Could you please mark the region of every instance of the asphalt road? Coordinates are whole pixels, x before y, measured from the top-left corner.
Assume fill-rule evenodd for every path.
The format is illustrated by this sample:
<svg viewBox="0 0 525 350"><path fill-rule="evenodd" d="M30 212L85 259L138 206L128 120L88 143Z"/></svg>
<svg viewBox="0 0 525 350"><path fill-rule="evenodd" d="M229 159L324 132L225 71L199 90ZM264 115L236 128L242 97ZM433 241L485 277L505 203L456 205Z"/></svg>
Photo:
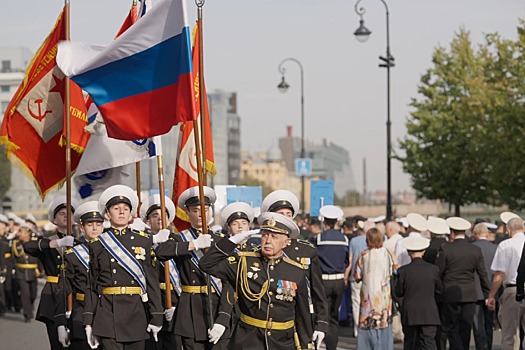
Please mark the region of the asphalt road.
<svg viewBox="0 0 525 350"><path fill-rule="evenodd" d="M46 329L43 323L33 320L29 323L24 323L22 313L16 314L12 312L8 312L4 317L0 317L0 349L29 350L39 350L50 349L47 337ZM352 330L348 327L341 327L338 348L339 350L356 349L356 340L351 335ZM501 336L499 331L495 331L494 336L494 350L500 350L500 342ZM396 343L394 349L403 349L402 343ZM44 282L42 279L39 283L39 294ZM39 297L35 302L35 314L39 301ZM475 350L474 344L472 340L470 349ZM323 345L320 349L325 349Z"/></svg>

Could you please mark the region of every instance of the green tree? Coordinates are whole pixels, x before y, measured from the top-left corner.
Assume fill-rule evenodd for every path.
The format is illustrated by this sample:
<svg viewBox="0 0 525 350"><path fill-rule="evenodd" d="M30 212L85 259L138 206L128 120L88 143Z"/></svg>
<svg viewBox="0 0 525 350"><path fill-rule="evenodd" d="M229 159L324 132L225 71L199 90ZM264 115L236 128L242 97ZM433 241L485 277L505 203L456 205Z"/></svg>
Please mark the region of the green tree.
<svg viewBox="0 0 525 350"><path fill-rule="evenodd" d="M337 193L335 196L334 201L336 205L344 207L358 206L362 204L362 200L361 195L360 193L354 190L349 190L341 197L337 196Z"/></svg>
<svg viewBox="0 0 525 350"><path fill-rule="evenodd" d="M484 109L487 84L484 74L490 56L485 48L474 49L467 31L461 29L451 43L449 48L439 47L435 50L432 59L433 66L422 75L418 90L419 96L410 102L413 110L407 120L407 135L400 142L400 147L405 153L405 157L401 159L405 171L411 175L413 187L420 197L444 200L454 205L456 215L460 215L460 207L471 202L487 202L488 182L487 168L483 165L486 160L485 138L487 121Z"/></svg>
<svg viewBox="0 0 525 350"><path fill-rule="evenodd" d="M0 203L2 202L5 196L11 185L11 165L10 161L6 158L5 146L1 146L0 149Z"/></svg>

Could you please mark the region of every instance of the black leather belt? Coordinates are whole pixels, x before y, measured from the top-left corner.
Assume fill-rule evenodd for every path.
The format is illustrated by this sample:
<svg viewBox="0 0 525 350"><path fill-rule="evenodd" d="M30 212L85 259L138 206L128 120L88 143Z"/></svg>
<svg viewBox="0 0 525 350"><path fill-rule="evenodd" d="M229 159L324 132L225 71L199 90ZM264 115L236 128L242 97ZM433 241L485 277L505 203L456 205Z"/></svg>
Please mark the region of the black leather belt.
<svg viewBox="0 0 525 350"><path fill-rule="evenodd" d="M505 284L505 288L514 287L516 287L516 284Z"/></svg>

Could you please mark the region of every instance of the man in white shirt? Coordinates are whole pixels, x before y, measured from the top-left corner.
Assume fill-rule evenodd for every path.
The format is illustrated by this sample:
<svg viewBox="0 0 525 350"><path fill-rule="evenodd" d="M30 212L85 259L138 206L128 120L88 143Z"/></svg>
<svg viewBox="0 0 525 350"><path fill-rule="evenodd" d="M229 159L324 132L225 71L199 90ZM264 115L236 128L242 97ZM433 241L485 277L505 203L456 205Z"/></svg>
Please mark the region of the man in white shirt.
<svg viewBox="0 0 525 350"><path fill-rule="evenodd" d="M384 242L383 246L389 250L392 254L395 254L395 248L396 244L399 240L403 238L399 233L401 229L399 224L394 221L390 221L386 224L385 229L385 233L388 239Z"/></svg>
<svg viewBox="0 0 525 350"><path fill-rule="evenodd" d="M520 324L525 326L525 306L515 301L517 269L520 261L525 240L523 220L514 214L514 217L507 221L508 217L501 216L503 222L506 222L506 228L510 238L501 242L496 251L491 267L491 269L494 273L491 290L487 300L487 305L490 310L494 310L496 305L495 296L502 283L505 288L499 300L500 301L499 318L502 330L502 350L516 350L520 348L519 333Z"/></svg>

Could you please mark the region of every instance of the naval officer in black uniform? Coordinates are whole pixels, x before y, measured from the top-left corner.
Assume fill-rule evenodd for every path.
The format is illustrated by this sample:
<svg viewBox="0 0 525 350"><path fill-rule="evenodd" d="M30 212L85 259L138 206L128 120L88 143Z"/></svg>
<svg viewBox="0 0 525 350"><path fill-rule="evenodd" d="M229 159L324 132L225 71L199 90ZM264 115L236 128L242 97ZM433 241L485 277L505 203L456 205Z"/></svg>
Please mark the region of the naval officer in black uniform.
<svg viewBox="0 0 525 350"><path fill-rule="evenodd" d="M90 282L85 301L84 322L88 342L92 348L96 347L99 340L104 350L143 350L150 332L156 340L163 323L163 314L158 277L152 265L152 237L144 232L133 230L128 226L133 214L137 209L138 203L137 193L127 186L115 185L105 190L99 200L99 210L109 220L111 227L98 236L89 246L90 256Z"/></svg>
<svg viewBox="0 0 525 350"><path fill-rule="evenodd" d="M241 312L240 321L235 330L230 345L230 349L282 349L287 350L312 348L312 340L308 296L305 274L305 266L285 256L282 251L291 239L299 236L299 228L292 220L280 214L268 212L260 215L257 220L261 226L262 241L261 250L257 252L235 251L237 245L248 239L252 232L243 232L229 238L218 241L201 260L200 267L206 272L223 279L227 279L235 288L235 297Z"/></svg>
<svg viewBox="0 0 525 350"><path fill-rule="evenodd" d="M58 337L64 342L67 337L66 328L67 322L65 313L66 311L65 305L66 285L64 278L65 274L65 265L63 261L63 257L68 247L74 246L74 236L66 235L67 231L67 221L66 200L66 196L57 196L50 204L48 208L48 219L58 227L48 238L39 237L36 241L25 242L23 246L26 253L38 258L41 262L44 268L47 278L41 293L40 301L35 320L45 323L52 350L63 349ZM73 211L79 206L75 199L71 198L71 210Z"/></svg>
<svg viewBox="0 0 525 350"><path fill-rule="evenodd" d="M220 280L211 278L211 295L214 323L210 324L207 276L199 267L198 263L204 254L204 249L210 247L212 239L221 240L221 236L213 233L209 234L202 234L202 225L208 222L210 207L216 200L215 191L209 187L204 186L204 197L207 217L205 222L201 217L201 210L199 196L199 187L195 186L184 191L178 199L178 207L184 209L191 224L191 228L183 231L156 247L156 253L159 260L164 261L170 259L174 260L180 273L181 285L182 292L175 313L175 334L181 337L183 346L185 350L202 349L222 349L227 348L230 333L232 308L227 299L229 293L224 290Z"/></svg>
<svg viewBox="0 0 525 350"><path fill-rule="evenodd" d="M89 261L89 253L88 246L103 230L103 223L104 219L98 209L98 201L89 201L82 204L75 210L74 221L81 225L81 230L84 234L80 241L80 243L65 253L66 275L68 286L68 306L67 314L69 321L69 330L70 328L69 340L71 344L70 349L75 350L89 350L90 348L86 338L85 330L83 324L83 320L86 292L88 285ZM72 303L69 302L71 298Z"/></svg>
<svg viewBox="0 0 525 350"><path fill-rule="evenodd" d="M309 287L309 292L311 320L310 325L311 331L314 335L314 341L317 341L317 337L326 334L329 328L328 313L326 306L326 299L317 251L314 245L304 240L293 238L283 250L284 254L291 259L307 267L306 273L307 283ZM292 192L285 190L276 190L268 195L263 201L261 205L261 213L268 212L274 212L279 213L291 219L295 217L299 211L299 200Z"/></svg>
<svg viewBox="0 0 525 350"><path fill-rule="evenodd" d="M170 289L172 306L168 309L166 301L167 286L165 276L164 263L155 260L154 265L159 278L159 284L161 291L161 297L164 310L164 323L159 335L159 340L157 345L151 338L146 343L146 349L178 350L182 349L181 340L174 332L174 321L173 317L181 293L180 274L175 265L174 261L170 261L169 265L170 273ZM168 229L162 229L161 198L159 194L154 194L141 204L140 218L150 227L150 232L153 236L154 244L154 249L156 249L160 243L167 241L171 233ZM174 220L176 213L176 209L174 203L169 197L165 196L165 216L167 226Z"/></svg>
<svg viewBox="0 0 525 350"><path fill-rule="evenodd" d="M339 310L344 293L345 284L344 281L344 274L349 265L349 239L339 230L335 229L337 222L344 214L341 208L331 205L327 205L320 208L320 213L324 220L325 231L321 232L316 238L314 242L317 248L322 276L323 284L326 295L327 305L327 309L329 313L330 319L329 331L326 337L325 342L327 350L336 350L338 341Z"/></svg>

